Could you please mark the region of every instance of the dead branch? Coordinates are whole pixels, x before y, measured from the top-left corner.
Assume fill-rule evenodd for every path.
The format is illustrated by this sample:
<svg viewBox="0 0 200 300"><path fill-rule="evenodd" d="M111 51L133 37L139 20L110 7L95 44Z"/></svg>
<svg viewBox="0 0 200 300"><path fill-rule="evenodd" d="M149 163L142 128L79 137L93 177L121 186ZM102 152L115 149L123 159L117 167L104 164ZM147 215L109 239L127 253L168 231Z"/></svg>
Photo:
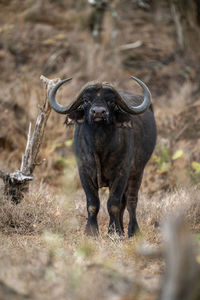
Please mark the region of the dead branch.
<svg viewBox="0 0 200 300"><path fill-rule="evenodd" d="M34 178L33 173L36 165L38 165L37 161L37 157L42 143L45 129L48 118L50 114L51 110L48 99L48 95L53 86L61 79L55 79L51 80L47 78L42 75L40 78L46 85L46 94L45 99L43 105L40 109L40 112L37 118L34 130L32 131L32 125L30 122L27 138L27 142L25 152L22 156L22 160L20 170L15 171L14 173L6 174L2 171L0 171L0 177L4 182L4 194L14 202L19 203L23 197L24 193L28 191L29 183Z"/></svg>
<svg viewBox="0 0 200 300"><path fill-rule="evenodd" d="M141 0L137 0L137 5L141 8L145 10L150 10L151 6L150 2L149 4L150 1Z"/></svg>
<svg viewBox="0 0 200 300"><path fill-rule="evenodd" d="M123 45L120 46L119 49L121 51L131 50L139 47L143 45L143 42L140 40L138 40L135 42Z"/></svg>
<svg viewBox="0 0 200 300"><path fill-rule="evenodd" d="M6 176L6 174L4 172L0 170L0 178L4 180Z"/></svg>
<svg viewBox="0 0 200 300"><path fill-rule="evenodd" d="M46 97L43 105L40 109L40 112L37 118L34 130L32 136L31 135L31 124L30 122L28 136L27 140L27 144L25 152L22 158L22 162L21 166L20 171L25 174L32 174L37 163L36 162L39 151L43 138L44 132L46 125L51 109L50 104L49 106L48 96L49 92L52 88L59 80L59 79L50 80L42 75L41 75L40 79L45 83L46 87Z"/></svg>
<svg viewBox="0 0 200 300"><path fill-rule="evenodd" d="M89 4L92 6L92 10L90 18L90 26L94 40L99 43L101 40L100 36L103 30L103 28L104 18L107 11L109 11L111 15L113 22L113 29L111 37L111 47L114 45L115 39L117 35L118 30L117 29L117 12L111 6L111 4L112 0L88 0Z"/></svg>
<svg viewBox="0 0 200 300"><path fill-rule="evenodd" d="M176 6L176 5L173 0L170 1L171 7L171 11L175 26L177 38L178 44L181 50L184 50L184 37L183 30L181 22L181 17L179 12Z"/></svg>

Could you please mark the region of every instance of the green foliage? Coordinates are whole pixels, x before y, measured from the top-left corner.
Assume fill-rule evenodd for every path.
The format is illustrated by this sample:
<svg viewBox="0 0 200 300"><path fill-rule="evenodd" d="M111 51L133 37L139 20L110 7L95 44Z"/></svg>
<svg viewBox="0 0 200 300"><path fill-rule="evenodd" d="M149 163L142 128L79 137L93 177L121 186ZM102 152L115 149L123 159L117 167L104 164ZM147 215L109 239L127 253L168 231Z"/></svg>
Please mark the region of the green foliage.
<svg viewBox="0 0 200 300"><path fill-rule="evenodd" d="M155 156L154 157L154 161L156 162L161 173L165 173L168 172L172 164L172 161L174 161L182 157L183 155L184 154L182 149L180 149L176 151L171 155L170 156L170 151L169 149L165 147L161 147L159 151L159 155Z"/></svg>
<svg viewBox="0 0 200 300"><path fill-rule="evenodd" d="M50 153L55 151L55 149L61 147L62 145L62 143L59 143L55 141L52 141L51 144Z"/></svg>
<svg viewBox="0 0 200 300"><path fill-rule="evenodd" d="M70 148L73 144L73 139L68 139L68 140L62 143L57 143L59 142L53 141L51 142L51 146L49 150L51 154L52 153L53 153L60 148ZM55 167L59 168L57 169L62 169L67 166L70 165L71 165L71 159L67 156L68 157L64 157L60 155L58 155L55 161Z"/></svg>
<svg viewBox="0 0 200 300"><path fill-rule="evenodd" d="M199 233L195 233L194 235L194 239L195 243L199 246L200 244L200 234ZM200 263L200 253L198 252L196 256L196 260L199 265Z"/></svg>
<svg viewBox="0 0 200 300"><path fill-rule="evenodd" d="M62 157L58 157L56 160L56 164L59 168L60 167L64 168L66 165L66 159Z"/></svg>
<svg viewBox="0 0 200 300"><path fill-rule="evenodd" d="M158 169L162 172L160 173L164 173L168 171L170 167L169 158L169 150L167 148L163 147L159 149L161 150L160 151L159 156L155 156L154 159L154 160L157 164L158 165Z"/></svg>
<svg viewBox="0 0 200 300"><path fill-rule="evenodd" d="M194 173L197 177L198 176L200 175L200 163L195 161L192 162L192 167L194 171Z"/></svg>
<svg viewBox="0 0 200 300"><path fill-rule="evenodd" d="M184 152L183 154L183 150L179 149L181 150L177 150L174 154L173 153L172 160L175 160L183 156Z"/></svg>
<svg viewBox="0 0 200 300"><path fill-rule="evenodd" d="M196 243L200 243L200 233L195 233L194 238L194 239Z"/></svg>
<svg viewBox="0 0 200 300"><path fill-rule="evenodd" d="M193 182L195 185L196 183L199 188L200 186L199 180L200 178L200 164L199 162L193 161L191 165L192 169L191 176L193 180Z"/></svg>
<svg viewBox="0 0 200 300"><path fill-rule="evenodd" d="M91 243L88 241L84 242L77 250L77 255L83 259L91 257L93 254L94 256L94 254L96 250L95 245Z"/></svg>
<svg viewBox="0 0 200 300"><path fill-rule="evenodd" d="M69 147L73 145L73 139L68 139L65 143L65 145Z"/></svg>

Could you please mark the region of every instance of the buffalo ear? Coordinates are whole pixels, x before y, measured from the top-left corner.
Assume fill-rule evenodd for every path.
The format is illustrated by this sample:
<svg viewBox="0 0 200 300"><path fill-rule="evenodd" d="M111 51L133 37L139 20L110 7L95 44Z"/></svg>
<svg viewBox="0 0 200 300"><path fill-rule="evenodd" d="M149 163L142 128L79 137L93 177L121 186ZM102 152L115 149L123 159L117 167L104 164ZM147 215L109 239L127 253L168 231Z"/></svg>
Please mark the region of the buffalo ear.
<svg viewBox="0 0 200 300"><path fill-rule="evenodd" d="M116 127L121 128L132 128L132 121L131 116L127 113L120 111L116 111L114 115L114 120Z"/></svg>
<svg viewBox="0 0 200 300"><path fill-rule="evenodd" d="M83 123L84 121L84 111L81 109L77 109L79 110L76 110L66 115L66 118L64 124L66 124L68 126L73 125L77 123Z"/></svg>

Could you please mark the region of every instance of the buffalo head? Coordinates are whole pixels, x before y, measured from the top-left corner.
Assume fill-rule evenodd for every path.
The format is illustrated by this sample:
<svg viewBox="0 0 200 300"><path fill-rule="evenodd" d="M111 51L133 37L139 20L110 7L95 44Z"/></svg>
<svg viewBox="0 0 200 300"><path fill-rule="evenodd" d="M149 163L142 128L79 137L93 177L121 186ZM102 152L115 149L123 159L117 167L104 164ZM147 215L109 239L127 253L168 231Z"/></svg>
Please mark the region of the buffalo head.
<svg viewBox="0 0 200 300"><path fill-rule="evenodd" d="M70 80L71 78L66 79L59 82L55 86L51 91L49 97L51 107L57 112L63 114L67 115L66 123L76 122L81 123L85 121L91 124L95 123L102 124L110 124L115 121L119 124L123 123L127 124L129 120L128 114L134 115L136 114L140 114L147 110L147 109L151 103L151 95L149 90L145 84L142 81L135 77L131 76L131 78L138 82L141 87L143 88L144 96L143 100L141 104L137 106L129 101L124 93L120 92L110 84L106 82L101 83L97 81L88 83L83 87L74 100L67 106L62 106L57 102L56 97L56 93L59 87Z"/></svg>

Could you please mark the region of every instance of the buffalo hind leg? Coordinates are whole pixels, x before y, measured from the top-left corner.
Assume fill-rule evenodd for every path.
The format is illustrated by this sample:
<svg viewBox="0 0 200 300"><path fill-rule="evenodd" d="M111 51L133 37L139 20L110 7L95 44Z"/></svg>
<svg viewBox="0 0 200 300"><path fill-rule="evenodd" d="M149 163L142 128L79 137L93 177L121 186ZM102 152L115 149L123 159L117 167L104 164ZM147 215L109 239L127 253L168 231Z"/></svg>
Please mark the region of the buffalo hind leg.
<svg viewBox="0 0 200 300"><path fill-rule="evenodd" d="M136 217L136 209L138 197L137 196L133 196L131 200L128 200L127 204L127 208L129 213L129 219L128 232L128 236L129 238L133 236L139 228Z"/></svg>
<svg viewBox="0 0 200 300"><path fill-rule="evenodd" d="M123 218L126 205L126 200L125 193L122 198L122 200L120 206L120 213L119 217L120 225L123 233L124 235L124 231Z"/></svg>
<svg viewBox="0 0 200 300"><path fill-rule="evenodd" d="M136 210L138 199L138 194L142 179L142 175L138 175L140 176L135 176L129 179L129 181L127 193L127 207L129 214L128 236L129 238L133 236L139 229L139 228L136 217Z"/></svg>

